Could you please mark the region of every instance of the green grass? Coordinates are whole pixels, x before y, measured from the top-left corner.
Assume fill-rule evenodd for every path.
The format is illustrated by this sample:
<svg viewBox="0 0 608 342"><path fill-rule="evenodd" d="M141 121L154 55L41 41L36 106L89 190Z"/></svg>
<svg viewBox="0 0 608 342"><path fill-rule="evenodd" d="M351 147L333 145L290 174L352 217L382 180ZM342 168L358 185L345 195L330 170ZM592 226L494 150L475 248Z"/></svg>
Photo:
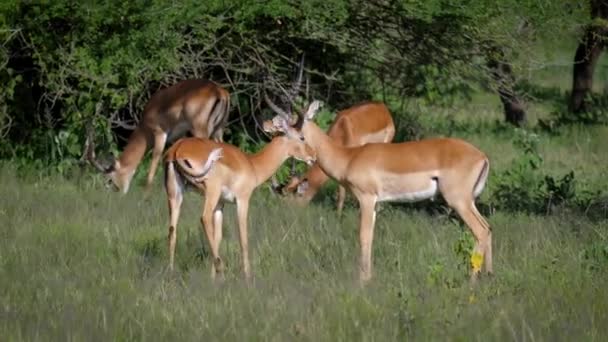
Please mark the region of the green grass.
<svg viewBox="0 0 608 342"><path fill-rule="evenodd" d="M333 208L321 204L299 209L260 191L253 199L250 221L251 258L255 278L250 288L242 282L233 206L228 206L221 254L228 265L226 281L218 284L210 281L208 248L203 246L198 220L201 200L194 192L187 195L178 231L177 270L173 275L166 272L167 207L160 186L147 201L138 187L124 198L99 187L87 176L76 182L57 178L19 177L8 167L2 169L0 184L0 330L5 341L32 340L309 340L497 340L605 340L608 336L608 292L604 291L608 275L606 259L584 259L589 246L608 248L608 224L566 215L543 217L498 212L489 219L494 228L495 277L484 279L472 290L467 283L467 255L457 249L468 244L469 236L455 219L383 204L378 215L374 248L375 278L368 287L359 288L354 280L357 251L357 209L348 207L344 220L337 220Z"/></svg>

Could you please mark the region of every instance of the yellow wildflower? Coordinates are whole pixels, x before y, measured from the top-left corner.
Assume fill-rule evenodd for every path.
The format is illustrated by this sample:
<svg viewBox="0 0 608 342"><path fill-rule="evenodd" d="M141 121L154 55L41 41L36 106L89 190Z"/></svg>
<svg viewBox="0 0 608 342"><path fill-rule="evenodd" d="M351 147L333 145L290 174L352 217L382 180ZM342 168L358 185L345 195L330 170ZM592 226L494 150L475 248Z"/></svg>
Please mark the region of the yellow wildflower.
<svg viewBox="0 0 608 342"><path fill-rule="evenodd" d="M471 256L470 260L472 269L474 273L480 272L483 262L483 257L480 253L476 252L474 252Z"/></svg>

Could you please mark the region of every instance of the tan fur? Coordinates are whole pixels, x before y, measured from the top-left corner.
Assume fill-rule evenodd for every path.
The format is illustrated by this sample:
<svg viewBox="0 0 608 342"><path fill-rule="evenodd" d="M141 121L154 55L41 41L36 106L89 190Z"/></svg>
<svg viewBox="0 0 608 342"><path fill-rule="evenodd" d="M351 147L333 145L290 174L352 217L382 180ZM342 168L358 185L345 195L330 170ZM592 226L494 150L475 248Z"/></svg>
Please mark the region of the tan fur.
<svg viewBox="0 0 608 342"><path fill-rule="evenodd" d="M433 197L436 193L441 193L448 205L453 207L471 230L476 240L474 251L484 257L486 271L492 273L491 232L490 227L476 209L474 192L480 193L486 180L489 164L487 156L471 144L459 139L448 138L399 143L372 143L357 147L344 147L337 144L311 120L320 104L316 101L310 105L302 126L301 131L309 143L317 152L317 163L324 172L350 190L358 200L360 209L360 281L365 282L372 278L372 245L375 220L375 204L383 200L407 200L416 201ZM472 280L476 279L478 272L474 270L471 275Z"/></svg>
<svg viewBox="0 0 608 342"><path fill-rule="evenodd" d="M211 138L217 141L222 141L223 130L227 122L229 112L230 96L226 90L211 81L198 79L182 81L168 88L156 92L150 99L146 105L140 122L131 135L124 150L118 158L109 169L104 172L122 194L128 192L131 179L147 150L152 148L152 159L147 176L146 187L150 187L152 182L166 142L181 137L188 131L195 137L204 138Z"/></svg>
<svg viewBox="0 0 608 342"><path fill-rule="evenodd" d="M351 147L363 145L367 143L380 142L391 142L395 133L395 126L391 115L387 107L383 103L377 102L365 102L341 111L337 114L336 118L330 127L327 134L336 144ZM302 176L293 176L283 188L286 193L295 193L298 197L300 203L305 204L311 201L312 199L322 186L329 178L322 170L317 163ZM345 191L344 187L340 185L337 200L337 209L338 215L341 215L345 198ZM299 193L300 186L305 179L307 182L306 190Z"/></svg>
<svg viewBox="0 0 608 342"><path fill-rule="evenodd" d="M250 197L255 189L269 178L287 158L292 157L312 164L316 158L314 150L306 144L301 134L288 126L281 136L277 136L258 153L247 155L234 146L205 139L185 138L175 143L168 151L165 158L166 168L165 184L169 205L170 218L169 239L169 252L170 258L169 267L173 269L177 226L185 183L190 183L205 194L201 222L210 245L213 258L212 267L212 277L223 272L223 263L219 255L219 249L222 238L223 203L236 201L243 270L247 279L251 276L248 254L247 220ZM209 164L207 159L209 155L221 148L221 156L206 173L200 174ZM193 175L198 175L200 182L195 181Z"/></svg>

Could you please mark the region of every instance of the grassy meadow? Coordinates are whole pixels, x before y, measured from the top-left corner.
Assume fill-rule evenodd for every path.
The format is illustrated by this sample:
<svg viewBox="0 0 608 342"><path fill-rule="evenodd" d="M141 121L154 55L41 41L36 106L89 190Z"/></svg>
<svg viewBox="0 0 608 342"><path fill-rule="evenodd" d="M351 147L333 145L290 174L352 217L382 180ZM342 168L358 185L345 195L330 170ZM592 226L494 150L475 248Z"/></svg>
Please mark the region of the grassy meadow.
<svg viewBox="0 0 608 342"><path fill-rule="evenodd" d="M0 173L0 341L89 341L134 340L259 341L516 340L520 341L557 340L604 341L608 339L608 220L605 215L591 219L576 210L551 210L550 215L483 209L493 228L495 276L483 278L474 289L467 283L471 237L459 220L441 210L425 210L412 206L382 204L379 208L374 245L374 280L362 289L355 282L358 250L357 209L351 197L341 221L334 211L333 193L329 192L304 209L275 198L264 185L253 197L249 220L250 250L254 280L249 287L242 281L234 205L227 205L221 254L228 267L225 281L218 283L210 281L209 251L199 225L201 197L194 192L186 195L178 229L176 272L166 272L168 212L159 174L154 191L147 199L137 184L126 197L105 190L99 176L86 172L68 178L18 170L5 161ZM479 91L470 102L443 109L414 105L408 111L420 111L426 131L433 135L455 135L471 141L491 157L490 181L480 201L491 199L498 175L508 169L521 152L513 145L514 128L496 128L502 115L497 95ZM537 133L543 171L558 176L574 169L579 184L590 189L608 189L608 126L563 127L558 134ZM548 116L551 108L543 98L529 101L531 123ZM569 68L562 68L560 78L546 71L541 83L563 88L570 78ZM446 118L459 123L455 128L445 124Z"/></svg>

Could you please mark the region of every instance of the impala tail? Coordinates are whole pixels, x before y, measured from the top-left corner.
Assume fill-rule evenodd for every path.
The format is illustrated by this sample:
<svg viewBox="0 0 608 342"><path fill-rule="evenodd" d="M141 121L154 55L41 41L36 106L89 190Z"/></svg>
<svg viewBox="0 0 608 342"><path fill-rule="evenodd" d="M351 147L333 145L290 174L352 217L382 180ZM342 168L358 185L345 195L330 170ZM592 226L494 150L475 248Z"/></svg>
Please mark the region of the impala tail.
<svg viewBox="0 0 608 342"><path fill-rule="evenodd" d="M206 179L208 174L211 170L217 161L222 158L223 154L222 148L214 148L211 152L204 163L201 163L201 161L190 158L176 158L175 163L177 164L179 172L183 174L188 180L197 183L201 183Z"/></svg>
<svg viewBox="0 0 608 342"><path fill-rule="evenodd" d="M473 190L473 194L475 198L479 197L479 196L485 187L489 171L489 160L486 158L484 161L481 171L476 182Z"/></svg>
<svg viewBox="0 0 608 342"><path fill-rule="evenodd" d="M209 117L209 132L208 136L217 142L223 142L223 129L227 126L230 109L230 100L229 95L227 92L221 96L216 103Z"/></svg>

